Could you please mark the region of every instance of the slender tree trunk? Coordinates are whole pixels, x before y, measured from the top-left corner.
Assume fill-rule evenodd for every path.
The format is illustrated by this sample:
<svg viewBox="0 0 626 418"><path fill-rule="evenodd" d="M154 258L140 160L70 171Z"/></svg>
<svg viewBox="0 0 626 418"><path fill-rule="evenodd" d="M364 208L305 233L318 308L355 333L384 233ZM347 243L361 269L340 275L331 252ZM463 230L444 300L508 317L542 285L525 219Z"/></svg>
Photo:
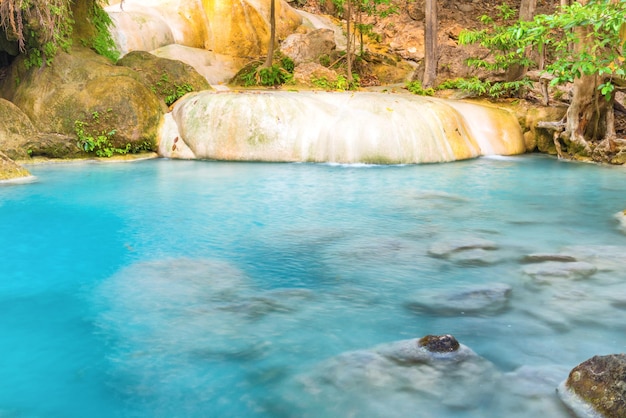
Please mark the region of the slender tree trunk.
<svg viewBox="0 0 626 418"><path fill-rule="evenodd" d="M529 21L533 19L536 8L537 0L522 0L520 5L519 16L519 21ZM507 81L513 81L521 79L529 69L525 66L516 64L509 67L507 71L506 78ZM530 48L527 48L525 52L525 56L530 56L531 52Z"/></svg>
<svg viewBox="0 0 626 418"><path fill-rule="evenodd" d="M437 5L437 0L426 0L425 5L425 30L424 34L425 44L424 75L422 85L427 88L433 87L437 74L437 32L438 28Z"/></svg>
<svg viewBox="0 0 626 418"><path fill-rule="evenodd" d="M268 68L272 66L275 44L276 37L275 6L275 0L271 0L270 5L270 39L268 47L268 53L265 61L263 65L264 68Z"/></svg>
<svg viewBox="0 0 626 418"><path fill-rule="evenodd" d="M605 81L600 75L583 75L574 80L572 101L566 113L567 120L564 133L560 137L570 143L570 154L590 157L595 146L600 142L610 141L615 134L614 119L612 111L613 107L613 97L608 100L598 92L598 86ZM581 41L573 45L575 56L589 47L587 40L592 33L591 27L579 27L574 29L577 33L577 37Z"/></svg>
<svg viewBox="0 0 626 418"><path fill-rule="evenodd" d="M352 4L351 0L347 0L346 14L347 28L347 39L346 54L347 72L347 81L351 84L353 80L352 73L352 36L351 32L352 8Z"/></svg>

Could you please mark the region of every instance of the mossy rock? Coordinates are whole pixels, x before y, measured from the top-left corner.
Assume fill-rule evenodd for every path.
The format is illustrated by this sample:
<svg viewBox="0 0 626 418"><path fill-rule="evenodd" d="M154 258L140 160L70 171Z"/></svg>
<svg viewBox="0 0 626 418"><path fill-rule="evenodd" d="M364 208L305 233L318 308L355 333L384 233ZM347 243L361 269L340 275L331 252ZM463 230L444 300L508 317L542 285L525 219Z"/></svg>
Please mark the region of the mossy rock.
<svg viewBox="0 0 626 418"><path fill-rule="evenodd" d="M4 181L9 180L30 176L30 173L25 169L17 164L0 151L0 181Z"/></svg>
<svg viewBox="0 0 626 418"><path fill-rule="evenodd" d="M142 78L137 72L129 68L114 65L107 59L84 47L74 47L70 53L59 53L51 66L26 69L20 56L13 64L10 75L0 87L0 94L10 100L30 118L36 130L47 136L58 135L72 138L75 143L79 140L76 128L78 122L84 124L88 133L94 136L114 132L114 136L109 134L107 148L128 149L132 151L154 149L157 138L157 131L163 116L167 109L151 89L146 87ZM107 115L106 120L94 117L94 115Z"/></svg>
<svg viewBox="0 0 626 418"><path fill-rule="evenodd" d="M158 57L148 52L142 51L132 51L118 61L117 65L133 69L141 78L144 84L154 92L168 106L188 92L195 91L212 90L207 80L201 75L191 66L181 61Z"/></svg>
<svg viewBox="0 0 626 418"><path fill-rule="evenodd" d="M0 119L3 123L0 124L0 151L4 152L8 158L15 159L23 159L29 157L27 142L37 135L37 131L27 115L22 112L19 108L12 103L4 99L0 99Z"/></svg>
<svg viewBox="0 0 626 418"><path fill-rule="evenodd" d="M595 356L576 366L570 373L567 379L559 388L559 393L564 402L580 417L604 417L608 418L621 417L626 417L626 354L613 354L604 356Z"/></svg>

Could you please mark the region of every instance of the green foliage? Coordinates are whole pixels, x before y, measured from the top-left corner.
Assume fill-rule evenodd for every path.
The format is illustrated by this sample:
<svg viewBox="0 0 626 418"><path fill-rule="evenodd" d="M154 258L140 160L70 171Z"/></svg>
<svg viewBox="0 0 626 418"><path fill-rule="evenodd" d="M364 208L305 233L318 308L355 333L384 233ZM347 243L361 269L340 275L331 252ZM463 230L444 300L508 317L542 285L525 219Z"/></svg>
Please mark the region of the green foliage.
<svg viewBox="0 0 626 418"><path fill-rule="evenodd" d="M586 6L576 2L569 6L561 7L557 13L550 15L536 15L532 21L520 21L505 25L493 25L489 30L462 32L459 38L461 44L477 43L490 49L492 56L488 59L475 58L468 61L469 65L490 70L503 70L513 65L532 66L533 62L528 59L525 53L529 47L541 52L547 52L553 59L547 64L545 71L553 75L552 85L570 82L584 75L597 75L600 79L599 92L609 99L614 89L615 78L624 78L626 74L624 64L626 53L626 43L620 37L620 32L623 28L626 11L626 0L622 0L616 3L610 0L591 0ZM507 8L501 8L502 18L510 18L511 14ZM572 46L584 43L586 47L584 51ZM483 18L484 22L492 22L487 18Z"/></svg>
<svg viewBox="0 0 626 418"><path fill-rule="evenodd" d="M354 72L352 82L349 82L346 76L342 75L338 75L335 81L329 80L325 77L316 78L312 79L312 84L317 87L326 90L346 91L351 90L356 90L360 85L360 79L358 75Z"/></svg>
<svg viewBox="0 0 626 418"><path fill-rule="evenodd" d="M233 82L247 87L257 86L276 87L293 82L293 72L295 68L295 63L288 57L280 57L276 63L269 67L264 67L261 62L256 61L249 64L241 70L235 77Z"/></svg>
<svg viewBox="0 0 626 418"><path fill-rule="evenodd" d="M319 57L319 64L325 67L329 67L331 64L331 59L329 55L325 54L324 54Z"/></svg>
<svg viewBox="0 0 626 418"><path fill-rule="evenodd" d="M90 153L94 153L99 157L111 157L114 153L123 154L127 154L130 150L131 145L129 143L124 149L116 148L111 144L111 139L116 133L115 129L108 131L105 130L98 133L93 133L88 131L88 123L77 120L74 122L75 132L78 138L77 146L86 152Z"/></svg>
<svg viewBox="0 0 626 418"><path fill-rule="evenodd" d="M161 75L159 79L151 89L154 93L161 96L165 102L167 106L171 105L187 93L193 91L193 87L189 83L177 84L171 81L168 73L164 71Z"/></svg>
<svg viewBox="0 0 626 418"><path fill-rule="evenodd" d="M416 81L408 82L406 85L407 90L412 93L417 95L426 96L433 96L435 92L433 88L424 89L421 82L418 80L414 80Z"/></svg>
<svg viewBox="0 0 626 418"><path fill-rule="evenodd" d="M443 83L438 86L438 89L453 88L460 89L464 91L469 92L477 96L487 96L493 98L512 97L523 89L532 87L532 82L527 78L510 82L493 82L486 80L480 80L476 77L465 79L461 78L449 81L448 83Z"/></svg>
<svg viewBox="0 0 626 418"><path fill-rule="evenodd" d="M29 0L2 0L0 4L0 27L6 34L7 38L17 40L19 49L26 57L25 64L27 68L46 65L50 65L54 56L59 49L67 50L71 44L70 36L72 32L73 21L70 6L70 0L49 0L45 1Z"/></svg>
<svg viewBox="0 0 626 418"><path fill-rule="evenodd" d="M77 146L82 150L88 153L92 153L99 157L111 157L116 154L123 155L130 153L136 153L142 151L152 149L151 145L147 141L135 147L129 143L122 147L117 147L113 144L113 140L117 132L116 128L104 128L108 122L113 109L107 109L106 112L92 111L88 116L84 115L86 120L74 120L74 130L77 137Z"/></svg>
<svg viewBox="0 0 626 418"><path fill-rule="evenodd" d="M111 35L109 30L112 24L110 17L104 10L99 1L94 1L92 7L89 12L91 22L97 33L90 39L80 41L85 45L96 51L97 53L110 59L111 61L115 62L119 59L120 54Z"/></svg>
<svg viewBox="0 0 626 418"><path fill-rule="evenodd" d="M456 78L454 79L446 80L437 86L438 91L439 90L452 89L460 89L463 84L466 80L467 79L460 78Z"/></svg>
<svg viewBox="0 0 626 418"><path fill-rule="evenodd" d="M286 56L285 56L280 59L280 63L281 67L291 74L293 74L295 68L295 64L293 60L290 58Z"/></svg>

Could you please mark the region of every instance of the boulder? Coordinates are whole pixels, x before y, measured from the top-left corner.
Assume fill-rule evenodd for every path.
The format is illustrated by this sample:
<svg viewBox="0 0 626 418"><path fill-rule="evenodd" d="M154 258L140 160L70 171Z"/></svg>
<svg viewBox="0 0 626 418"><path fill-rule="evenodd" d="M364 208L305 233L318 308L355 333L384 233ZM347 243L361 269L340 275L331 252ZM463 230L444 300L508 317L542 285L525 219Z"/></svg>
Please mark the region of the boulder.
<svg viewBox="0 0 626 418"><path fill-rule="evenodd" d="M313 62L302 64L297 66L294 71L294 80L299 84L310 86L314 86L314 80L325 80L331 83L335 83L337 80L338 74L333 70Z"/></svg>
<svg viewBox="0 0 626 418"><path fill-rule="evenodd" d="M137 72L142 79L144 84L150 87L164 102L168 106L188 92L193 91L210 90L211 88L207 80L195 70L192 66L177 60L158 57L148 52L142 51L134 51L129 53L117 62L117 65L130 68Z"/></svg>
<svg viewBox="0 0 626 418"><path fill-rule="evenodd" d="M28 117L19 108L9 101L0 98L0 119L3 123L0 126L0 151L4 152L8 158L17 159L24 159L29 157L27 142L33 138L38 132Z"/></svg>
<svg viewBox="0 0 626 418"><path fill-rule="evenodd" d="M567 379L559 385L558 392L561 399L579 418L609 418L626 417L626 354L613 354L604 356L595 356L576 366L570 373Z"/></svg>
<svg viewBox="0 0 626 418"><path fill-rule="evenodd" d="M291 34L285 39L281 45L280 50L283 54L291 58L296 65L311 62L318 62L320 57L326 55L330 55L336 48L334 31L330 29L316 29L305 34L297 33Z"/></svg>
<svg viewBox="0 0 626 418"><path fill-rule="evenodd" d="M0 151L2 151L10 158L16 160L25 160L35 156L41 156L53 158L74 157L80 155L80 150L77 146L76 138L66 135L51 133L40 133L35 127L27 115L22 112L19 108L12 103L4 99L0 99L0 120L7 122L0 126Z"/></svg>
<svg viewBox="0 0 626 418"><path fill-rule="evenodd" d="M128 68L117 66L86 48L76 47L69 53L61 52L55 58L53 66L26 69L20 57L14 62L7 80L0 88L0 93L23 111L30 119L37 130L43 133L59 134L78 139L81 135L78 128L82 128L82 137L94 140L104 137L106 142L105 147L124 149L131 151L151 149L155 146L158 128L166 108L136 72Z"/></svg>
<svg viewBox="0 0 626 418"><path fill-rule="evenodd" d="M20 166L10 159L3 153L0 150L0 182L10 180L21 178L29 177L30 173L25 169Z"/></svg>

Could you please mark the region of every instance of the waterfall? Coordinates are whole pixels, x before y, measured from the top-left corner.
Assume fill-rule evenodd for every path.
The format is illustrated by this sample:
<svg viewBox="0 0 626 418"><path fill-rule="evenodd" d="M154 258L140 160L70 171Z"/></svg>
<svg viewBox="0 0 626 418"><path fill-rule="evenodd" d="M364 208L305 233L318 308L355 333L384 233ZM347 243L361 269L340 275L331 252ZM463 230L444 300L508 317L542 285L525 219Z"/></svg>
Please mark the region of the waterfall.
<svg viewBox="0 0 626 418"><path fill-rule="evenodd" d="M515 117L510 112L495 107L412 95L359 92L334 93L328 92L204 92L188 94L177 102L161 130L159 152L163 157L245 161L360 163L391 164L426 163L453 161L488 155L511 155L526 152L520 127Z"/></svg>

